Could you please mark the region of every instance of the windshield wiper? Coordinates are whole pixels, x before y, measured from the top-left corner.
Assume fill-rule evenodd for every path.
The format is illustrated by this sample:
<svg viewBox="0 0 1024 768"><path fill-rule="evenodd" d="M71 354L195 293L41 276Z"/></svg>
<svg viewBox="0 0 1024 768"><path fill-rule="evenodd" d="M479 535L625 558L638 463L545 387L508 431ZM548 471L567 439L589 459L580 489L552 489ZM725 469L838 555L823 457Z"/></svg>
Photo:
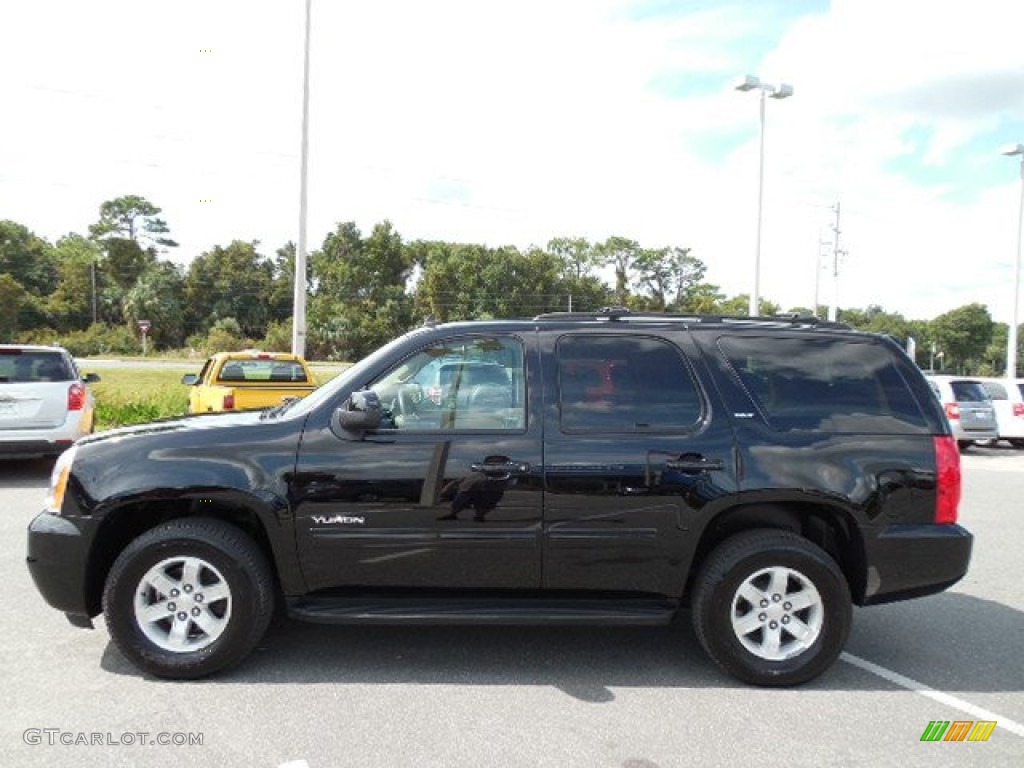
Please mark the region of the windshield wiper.
<svg viewBox="0 0 1024 768"><path fill-rule="evenodd" d="M279 404L264 410L260 415L260 419L276 418L280 415L301 398L296 397L287 397Z"/></svg>

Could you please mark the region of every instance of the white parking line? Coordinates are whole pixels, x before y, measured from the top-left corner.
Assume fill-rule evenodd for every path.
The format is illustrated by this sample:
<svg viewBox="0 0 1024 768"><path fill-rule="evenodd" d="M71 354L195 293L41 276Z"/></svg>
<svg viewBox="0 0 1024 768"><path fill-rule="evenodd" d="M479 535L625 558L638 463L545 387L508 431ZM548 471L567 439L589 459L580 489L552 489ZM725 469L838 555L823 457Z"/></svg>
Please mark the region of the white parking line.
<svg viewBox="0 0 1024 768"><path fill-rule="evenodd" d="M278 765L278 768L310 768L308 762L303 759L303 760L290 761L286 763Z"/></svg>
<svg viewBox="0 0 1024 768"><path fill-rule="evenodd" d="M1015 721L972 704L949 694L944 693L917 681L844 651L840 658L850 664L880 677L894 684L966 713L979 720L997 721L999 729L1009 731L1024 738L1024 725Z"/></svg>

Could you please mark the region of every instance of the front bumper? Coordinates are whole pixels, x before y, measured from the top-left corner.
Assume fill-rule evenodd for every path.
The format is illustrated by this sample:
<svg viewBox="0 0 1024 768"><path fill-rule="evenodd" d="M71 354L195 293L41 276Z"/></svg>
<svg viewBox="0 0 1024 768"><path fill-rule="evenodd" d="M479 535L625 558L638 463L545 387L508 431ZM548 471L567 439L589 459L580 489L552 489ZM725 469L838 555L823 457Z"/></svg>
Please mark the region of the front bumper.
<svg viewBox="0 0 1024 768"><path fill-rule="evenodd" d="M863 606L919 597L943 591L959 581L966 573L970 560L974 536L960 525L926 525L895 525L882 529L876 537L865 542L868 567Z"/></svg>
<svg viewBox="0 0 1024 768"><path fill-rule="evenodd" d="M49 605L67 614L71 623L77 626L91 626L89 619L98 612L91 610L87 599L87 542L83 531L67 518L47 513L40 513L30 524L28 531L27 565L36 587Z"/></svg>

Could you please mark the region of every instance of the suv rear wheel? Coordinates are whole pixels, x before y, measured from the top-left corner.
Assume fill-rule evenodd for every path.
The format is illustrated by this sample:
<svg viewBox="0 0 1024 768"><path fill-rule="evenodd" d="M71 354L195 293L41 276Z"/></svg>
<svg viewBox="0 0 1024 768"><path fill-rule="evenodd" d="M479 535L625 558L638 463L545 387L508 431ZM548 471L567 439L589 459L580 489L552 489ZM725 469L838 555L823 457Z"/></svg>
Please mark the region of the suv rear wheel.
<svg viewBox="0 0 1024 768"><path fill-rule="evenodd" d="M185 679L202 677L225 668L243 659L263 636L272 615L274 598L272 574L263 553L243 531L219 520L198 518L175 520L146 532L128 545L112 566L102 597L107 628L116 645L132 663L159 677Z"/></svg>
<svg viewBox="0 0 1024 768"><path fill-rule="evenodd" d="M737 534L720 544L706 559L696 579L692 599L692 617L697 638L711 658L727 672L749 683L767 686L797 685L816 677L834 662L847 640L851 619L851 603L848 585L838 565L828 554L807 540L789 531L762 529Z"/></svg>

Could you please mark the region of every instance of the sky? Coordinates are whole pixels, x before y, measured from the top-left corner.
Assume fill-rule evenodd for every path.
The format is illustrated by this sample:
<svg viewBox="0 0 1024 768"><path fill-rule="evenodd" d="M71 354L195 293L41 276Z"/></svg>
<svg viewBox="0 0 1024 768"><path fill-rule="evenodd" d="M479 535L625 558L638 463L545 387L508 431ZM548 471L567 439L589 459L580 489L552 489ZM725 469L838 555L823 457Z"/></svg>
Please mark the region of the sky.
<svg viewBox="0 0 1024 768"><path fill-rule="evenodd" d="M387 219L406 240L429 239L527 247L558 237L629 237L645 247L686 246L707 265L706 279L730 296L752 290L756 239L759 139L758 95L733 89L742 74L794 86L793 98L766 101L761 295L789 309L833 302L834 205L839 202L839 305L863 308L873 304L921 320L972 302L986 304L996 321L1011 320L1021 184L1020 161L1000 151L1024 140L1024 2L1015 0L762 0L751 2L696 0L375 0L311 0L308 244L314 250L339 222L355 221L364 232ZM303 0L35 0L0 4L0 78L7 107L0 122L0 217L19 222L52 242L70 231L86 233L104 200L137 193L159 206L179 246L167 255L184 264L212 246L257 239L266 255L298 237L304 12Z"/></svg>

